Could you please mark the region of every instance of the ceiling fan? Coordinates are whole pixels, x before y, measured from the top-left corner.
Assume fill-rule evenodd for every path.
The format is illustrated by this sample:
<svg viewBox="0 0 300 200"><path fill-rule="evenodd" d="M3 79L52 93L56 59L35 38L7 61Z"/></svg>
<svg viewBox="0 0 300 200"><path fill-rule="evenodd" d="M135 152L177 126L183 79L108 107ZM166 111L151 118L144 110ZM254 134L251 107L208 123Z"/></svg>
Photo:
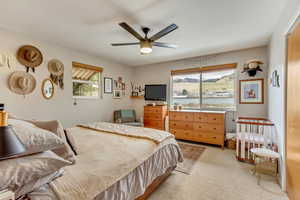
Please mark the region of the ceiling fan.
<svg viewBox="0 0 300 200"><path fill-rule="evenodd" d="M175 24L172 24L157 33L149 38L148 39L148 34L150 30L150 28L146 27L142 27L142 30L145 35L145 37L143 37L138 33L131 27L126 23L122 21L119 25L134 36L136 38L140 41L139 42L127 43L113 43L110 45L115 46L121 46L136 45L140 45L140 50L141 54L148 54L152 52L152 46L162 47L167 48L177 48L177 45L165 43L157 42L156 41L164 36L177 29L179 27Z"/></svg>

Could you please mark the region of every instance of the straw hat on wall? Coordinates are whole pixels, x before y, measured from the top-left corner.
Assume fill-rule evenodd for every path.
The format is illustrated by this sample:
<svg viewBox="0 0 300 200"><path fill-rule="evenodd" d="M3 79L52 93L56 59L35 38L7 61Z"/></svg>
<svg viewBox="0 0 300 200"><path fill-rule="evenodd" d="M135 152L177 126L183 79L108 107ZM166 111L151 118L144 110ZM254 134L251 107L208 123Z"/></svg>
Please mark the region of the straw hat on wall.
<svg viewBox="0 0 300 200"><path fill-rule="evenodd" d="M64 76L64 65L60 60L56 59L53 59L48 62L48 70L50 73L50 77L52 81L62 89L64 89L64 84L63 80Z"/></svg>
<svg viewBox="0 0 300 200"><path fill-rule="evenodd" d="M36 87L36 81L34 77L30 74L23 71L14 71L10 76L8 80L8 85L10 90L16 94L25 95L32 93Z"/></svg>
<svg viewBox="0 0 300 200"><path fill-rule="evenodd" d="M49 61L48 66L48 71L52 74L56 76L60 76L63 75L64 71L64 66L62 62L60 60L56 59L53 59Z"/></svg>
<svg viewBox="0 0 300 200"><path fill-rule="evenodd" d="M27 71L28 71L30 66L34 72L34 68L37 67L42 64L43 60L43 57L41 52L40 51L40 50L33 46L27 45L20 47L17 53L17 58L19 62L23 65L27 67Z"/></svg>

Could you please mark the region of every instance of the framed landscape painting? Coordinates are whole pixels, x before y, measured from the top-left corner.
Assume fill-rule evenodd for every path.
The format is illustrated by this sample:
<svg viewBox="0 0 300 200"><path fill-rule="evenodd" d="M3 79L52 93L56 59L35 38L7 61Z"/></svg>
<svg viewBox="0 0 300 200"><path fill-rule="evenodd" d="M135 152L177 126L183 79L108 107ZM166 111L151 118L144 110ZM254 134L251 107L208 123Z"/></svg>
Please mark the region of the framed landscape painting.
<svg viewBox="0 0 300 200"><path fill-rule="evenodd" d="M239 85L239 103L242 104L263 104L264 102L264 79L252 79L248 80L240 80Z"/></svg>

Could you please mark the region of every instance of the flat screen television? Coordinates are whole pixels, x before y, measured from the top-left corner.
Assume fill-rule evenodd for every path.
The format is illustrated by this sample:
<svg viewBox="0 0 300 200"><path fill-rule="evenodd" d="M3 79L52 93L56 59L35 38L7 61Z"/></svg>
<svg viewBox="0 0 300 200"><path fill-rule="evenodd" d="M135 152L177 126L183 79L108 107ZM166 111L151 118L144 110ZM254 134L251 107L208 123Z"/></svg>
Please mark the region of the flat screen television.
<svg viewBox="0 0 300 200"><path fill-rule="evenodd" d="M160 84L161 85L158 84L154 85L145 85L145 100L152 101L166 101L167 87L166 85Z"/></svg>

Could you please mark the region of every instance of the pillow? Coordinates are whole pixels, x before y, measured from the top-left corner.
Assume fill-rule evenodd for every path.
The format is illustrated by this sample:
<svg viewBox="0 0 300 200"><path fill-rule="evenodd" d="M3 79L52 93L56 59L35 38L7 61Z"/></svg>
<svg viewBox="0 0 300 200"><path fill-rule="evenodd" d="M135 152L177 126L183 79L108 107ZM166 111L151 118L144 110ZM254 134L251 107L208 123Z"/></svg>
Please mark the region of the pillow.
<svg viewBox="0 0 300 200"><path fill-rule="evenodd" d="M57 178L61 177L63 175L64 171L64 170L62 167L61 169L49 175L44 176L38 179L33 180L28 183L27 183L15 191L14 190L15 195L17 198L24 196L29 193L41 187L42 186L51 182ZM19 198L21 199L23 198Z"/></svg>
<svg viewBox="0 0 300 200"><path fill-rule="evenodd" d="M68 143L73 151L75 155L78 155L78 149L74 138L71 132L72 131L70 131L66 129L65 131L65 135Z"/></svg>
<svg viewBox="0 0 300 200"><path fill-rule="evenodd" d="M9 119L8 122L12 127L16 134L24 145L26 149L26 152L22 154L25 155L42 152L44 151L51 150L59 148L61 148L64 144L63 140L61 139L57 136L55 134L43 129L41 129L37 127L30 123L20 120L13 119Z"/></svg>
<svg viewBox="0 0 300 200"><path fill-rule="evenodd" d="M39 128L47 130L53 133L59 137L64 141L64 146L61 147L53 150L52 151L63 158L73 163L75 163L75 155L68 143L67 140L64 130L60 122L56 120L52 120L54 121L27 121L33 124Z"/></svg>
<svg viewBox="0 0 300 200"><path fill-rule="evenodd" d="M6 189L13 191L18 191L27 184L58 171L64 166L71 165L71 162L65 160L57 155L51 151L46 151L41 153L40 153L22 157L4 160L0 160L0 191Z"/></svg>

